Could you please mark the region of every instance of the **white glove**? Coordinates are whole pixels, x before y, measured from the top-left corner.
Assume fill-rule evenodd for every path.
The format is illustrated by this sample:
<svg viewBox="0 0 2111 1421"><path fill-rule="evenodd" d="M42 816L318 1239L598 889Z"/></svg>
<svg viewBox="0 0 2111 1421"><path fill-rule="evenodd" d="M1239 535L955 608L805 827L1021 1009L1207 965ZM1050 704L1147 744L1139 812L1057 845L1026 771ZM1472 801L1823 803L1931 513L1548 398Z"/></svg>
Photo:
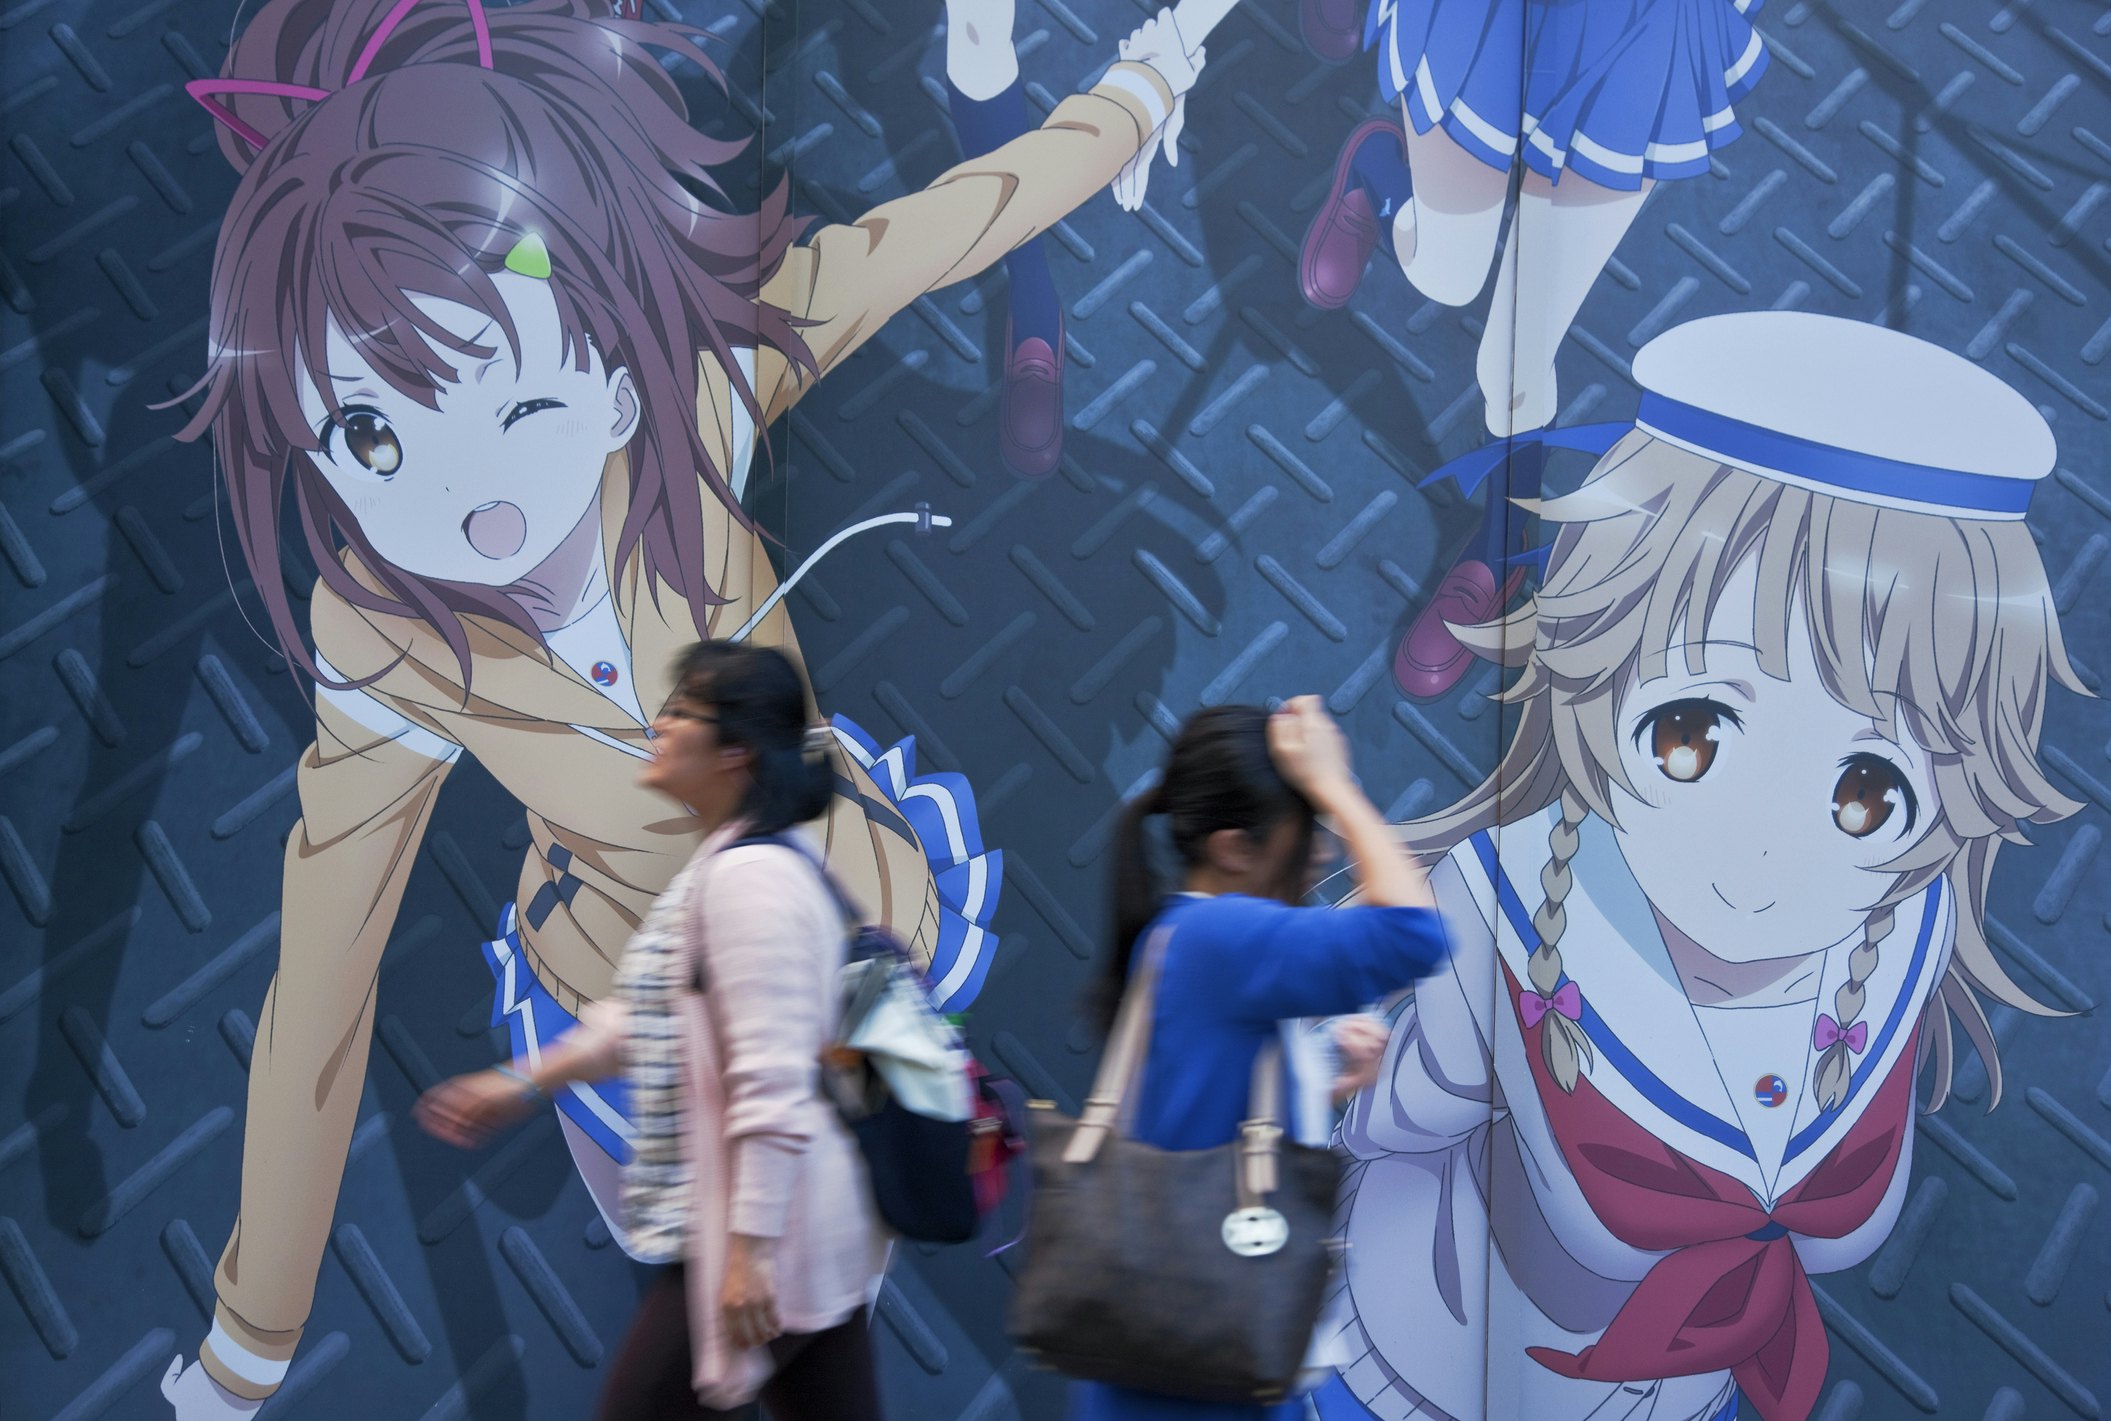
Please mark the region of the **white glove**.
<svg viewBox="0 0 2111 1421"><path fill-rule="evenodd" d="M1169 166L1179 166L1178 140L1184 128L1184 96L1194 84L1206 60L1206 49L1199 44L1191 51L1187 49L1171 9L1162 9L1117 46L1120 60L1146 64L1158 72L1174 96L1171 114L1145 141L1135 156L1118 173L1111 187L1118 205L1131 212L1139 208L1144 200L1152 161L1163 145Z"/></svg>
<svg viewBox="0 0 2111 1421"><path fill-rule="evenodd" d="M224 1389L205 1372L201 1363L195 1361L186 1369L179 1353L171 1362L161 1382L162 1395L172 1404L175 1421L241 1421L254 1415L264 1402L244 1399Z"/></svg>

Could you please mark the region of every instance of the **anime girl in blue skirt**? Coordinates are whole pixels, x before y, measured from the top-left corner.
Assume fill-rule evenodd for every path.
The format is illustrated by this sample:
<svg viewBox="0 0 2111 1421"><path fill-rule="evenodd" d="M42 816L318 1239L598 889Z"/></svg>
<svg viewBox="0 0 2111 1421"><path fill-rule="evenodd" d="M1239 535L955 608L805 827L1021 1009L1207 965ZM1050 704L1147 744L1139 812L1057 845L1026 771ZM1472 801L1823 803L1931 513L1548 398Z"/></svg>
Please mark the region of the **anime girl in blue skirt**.
<svg viewBox="0 0 2111 1421"><path fill-rule="evenodd" d="M1324 310L1347 305L1375 248L1386 248L1418 293L1444 305L1462 306L1478 298L1499 247L1503 253L1476 363L1487 429L1496 443L1448 470L1469 493L1487 483L1482 523L1457 554L1396 651L1395 676L1406 693L1429 699L1450 690L1472 660L1448 629L1498 616L1524 585L1523 531L1508 502L1539 496L1545 448L1535 437L1557 414L1555 355L1586 295L1658 182L1697 176L1740 131L1735 110L1767 69L1765 42L1749 21L1763 0L1372 0L1359 40L1376 54L1381 93L1401 114L1370 119L1352 132L1338 156L1332 186L1303 241L1299 277L1305 299ZM1352 0L1301 0L1306 40L1322 58L1347 59L1357 47ZM1501 238L1512 173L1523 169L1507 244Z"/></svg>

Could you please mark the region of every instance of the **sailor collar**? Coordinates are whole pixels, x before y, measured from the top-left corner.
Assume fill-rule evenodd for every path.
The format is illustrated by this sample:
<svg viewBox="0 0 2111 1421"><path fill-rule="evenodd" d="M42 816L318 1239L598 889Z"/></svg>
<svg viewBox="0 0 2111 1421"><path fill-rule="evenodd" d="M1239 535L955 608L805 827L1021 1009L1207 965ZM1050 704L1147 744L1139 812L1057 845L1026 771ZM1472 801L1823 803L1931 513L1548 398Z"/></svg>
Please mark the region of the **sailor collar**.
<svg viewBox="0 0 2111 1421"><path fill-rule="evenodd" d="M1742 1125L1730 1092L1753 1089L1749 1082L1725 1080L1669 957L1649 903L1628 869L1610 827L1594 816L1581 826L1560 944L1564 977L1547 1009L1574 1014L1593 1050L1585 1070L1594 1087L1628 1117L1690 1158L1738 1178L1768 1203L1793 1189L1850 1129L1891 1067L1913 1046L1917 1024L1947 961L1954 928L1953 894L1943 879L1897 907L1866 987L1864 1050L1854 1053L1849 1091L1837 1108L1821 1112L1807 1080L1817 1057L1806 1034L1785 1054L1783 1070L1800 1070L1797 1114L1779 1158L1764 1160ZM1491 910L1496 947L1518 982L1529 983L1527 960L1538 939L1529 919L1538 902L1538 871L1548 859L1546 832L1560 811L1554 806L1501 830L1501 859L1489 832L1478 833L1453 855L1483 911ZM1810 1018L1829 1012L1860 933L1828 948ZM1530 899L1520 894L1519 883L1534 887Z"/></svg>

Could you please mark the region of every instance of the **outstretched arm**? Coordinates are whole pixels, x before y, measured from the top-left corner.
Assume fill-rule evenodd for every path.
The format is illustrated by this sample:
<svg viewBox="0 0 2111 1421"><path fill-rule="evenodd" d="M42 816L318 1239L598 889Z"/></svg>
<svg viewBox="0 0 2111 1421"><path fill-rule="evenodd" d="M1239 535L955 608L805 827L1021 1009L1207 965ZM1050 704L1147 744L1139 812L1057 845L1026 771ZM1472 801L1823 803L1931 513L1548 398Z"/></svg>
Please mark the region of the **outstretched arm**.
<svg viewBox="0 0 2111 1421"><path fill-rule="evenodd" d="M773 420L878 331L887 319L927 292L973 277L1064 217L1109 183L1171 115L1176 101L1195 81L1196 67L1175 37L1170 11L1162 11L1123 43L1124 53L1089 91L1063 100L1040 127L948 171L922 190L881 204L854 221L824 227L789 253L761 297L807 323L799 330L814 356L815 370L803 379L787 375L768 395L765 411Z"/></svg>
<svg viewBox="0 0 2111 1421"><path fill-rule="evenodd" d="M259 1014L249 1082L239 1214L216 1275L217 1307L199 1360L213 1380L238 1398L261 1399L279 1386L308 1316L361 1095L373 1022L378 967L439 788L452 764L452 747L419 726L382 724L389 711L364 693L317 697L316 740L301 760L297 779L303 816L286 842L279 964Z"/></svg>

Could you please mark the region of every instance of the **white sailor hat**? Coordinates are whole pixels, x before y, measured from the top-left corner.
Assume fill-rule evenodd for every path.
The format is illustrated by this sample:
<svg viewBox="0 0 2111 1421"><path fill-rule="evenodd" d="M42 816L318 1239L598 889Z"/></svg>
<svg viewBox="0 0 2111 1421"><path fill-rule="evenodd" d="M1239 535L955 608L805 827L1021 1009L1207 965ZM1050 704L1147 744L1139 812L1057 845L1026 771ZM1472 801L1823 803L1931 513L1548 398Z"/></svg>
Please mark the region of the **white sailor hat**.
<svg viewBox="0 0 2111 1421"><path fill-rule="evenodd" d="M1643 391L1636 428L1698 455L1817 492L1883 507L1985 520L2024 518L2033 488L2054 466L2057 445L2045 420L2026 398L1988 371L1947 349L1887 328L1831 316L1789 311L1726 314L1688 322L1656 336L1637 353L1631 371Z"/></svg>

